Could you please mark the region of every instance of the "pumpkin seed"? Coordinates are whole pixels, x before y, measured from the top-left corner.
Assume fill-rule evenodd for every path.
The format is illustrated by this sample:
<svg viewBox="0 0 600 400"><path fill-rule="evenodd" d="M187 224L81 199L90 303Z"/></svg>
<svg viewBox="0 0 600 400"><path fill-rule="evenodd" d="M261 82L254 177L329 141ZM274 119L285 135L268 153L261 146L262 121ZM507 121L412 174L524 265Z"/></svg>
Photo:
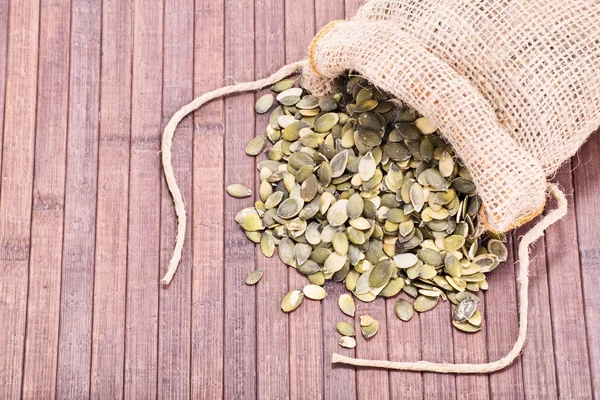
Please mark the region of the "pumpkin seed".
<svg viewBox="0 0 600 400"><path fill-rule="evenodd" d="M303 291L297 290L292 290L285 295L281 303L281 307L282 311L286 312L290 312L295 310L302 304L304 297Z"/></svg>
<svg viewBox="0 0 600 400"><path fill-rule="evenodd" d="M261 114L263 114L267 112L272 106L274 102L274 97L270 94L266 94L262 96L256 101L255 108L256 113Z"/></svg>
<svg viewBox="0 0 600 400"><path fill-rule="evenodd" d="M421 313L426 312L434 308L438 304L439 298L437 297L432 297L421 295L415 299L413 306L414 310Z"/></svg>
<svg viewBox="0 0 600 400"><path fill-rule="evenodd" d="M337 321L336 327L337 331L342 335L345 336L355 336L356 334L354 327L350 324L346 322L342 321L338 322Z"/></svg>
<svg viewBox="0 0 600 400"><path fill-rule="evenodd" d="M263 270L256 270L248 272L245 278L245 283L248 285L255 285L262 278L263 274Z"/></svg>
<svg viewBox="0 0 600 400"><path fill-rule="evenodd" d="M352 337L348 336L344 336L339 339L338 344L342 347L351 349L356 347L356 340Z"/></svg>
<svg viewBox="0 0 600 400"><path fill-rule="evenodd" d="M412 317L414 313L413 305L409 302L403 299L398 299L395 306L395 312L398 318L403 321L409 321Z"/></svg>
<svg viewBox="0 0 600 400"><path fill-rule="evenodd" d="M349 316L354 317L356 308L355 303L351 295L347 294L341 294L338 300L338 303L339 307L343 313Z"/></svg>
<svg viewBox="0 0 600 400"><path fill-rule="evenodd" d="M327 295L327 292L322 287L317 285L312 284L304 287L302 292L303 292L306 297L313 300L320 300L324 299Z"/></svg>
<svg viewBox="0 0 600 400"><path fill-rule="evenodd" d="M243 198L248 197L252 195L252 191L243 185L239 184L231 184L226 187L226 190L229 195L236 198Z"/></svg>

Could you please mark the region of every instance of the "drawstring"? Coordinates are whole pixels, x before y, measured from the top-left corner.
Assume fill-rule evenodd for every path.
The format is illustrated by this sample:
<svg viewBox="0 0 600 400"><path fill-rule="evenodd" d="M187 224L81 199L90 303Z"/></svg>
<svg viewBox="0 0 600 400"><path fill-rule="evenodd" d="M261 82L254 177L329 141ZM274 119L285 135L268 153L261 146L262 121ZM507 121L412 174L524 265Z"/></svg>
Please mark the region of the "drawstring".
<svg viewBox="0 0 600 400"><path fill-rule="evenodd" d="M297 62L286 65L267 78L255 81L241 83L220 88L202 95L183 107L175 113L165 128L162 140L162 162L166 181L173 200L177 217L177 231L176 242L172 257L170 261L168 270L162 281L163 285L168 285L176 272L180 261L185 238L186 224L186 215L185 206L180 189L177 184L172 165L171 154L172 141L176 128L183 118L211 100L230 94L253 90L259 90L264 87L275 83L293 74L301 72L307 64L306 60Z"/></svg>
<svg viewBox="0 0 600 400"><path fill-rule="evenodd" d="M547 183L549 192L557 201L557 208L551 211L524 235L519 245L519 254L520 266L517 281L520 285L518 293L519 301L519 332L518 337L511 351L501 359L493 362L478 364L458 364L436 363L426 361L410 362L395 362L384 360L378 360L358 359L334 353L332 357L332 362L359 366L414 371L424 371L442 373L490 373L503 369L512 363L519 355L523 348L526 337L528 318L528 291L529 281L528 274L530 261L529 256L529 246L539 238L543 236L545 230L565 216L567 212L567 201L563 192L555 184Z"/></svg>

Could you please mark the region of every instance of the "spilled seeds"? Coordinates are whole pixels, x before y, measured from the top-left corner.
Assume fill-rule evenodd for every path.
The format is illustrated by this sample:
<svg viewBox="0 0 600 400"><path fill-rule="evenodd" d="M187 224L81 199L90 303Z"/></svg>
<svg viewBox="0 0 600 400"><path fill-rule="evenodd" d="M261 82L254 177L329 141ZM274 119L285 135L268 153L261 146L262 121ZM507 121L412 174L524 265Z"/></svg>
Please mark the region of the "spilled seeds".
<svg viewBox="0 0 600 400"><path fill-rule="evenodd" d="M508 257L504 234L489 234L476 238L481 201L469 173L448 143L439 135L433 122L393 100L361 77L350 74L337 80L330 95L318 98L309 94L288 78L271 86L276 95L267 94L257 100L255 108L258 113L270 113L265 133L252 139L246 147L246 154L254 156L264 153L266 158L257 163L261 183L256 203L238 212L236 219L250 240L259 244L263 255L270 257L276 253L283 262L307 277L308 286L288 292L280 302L283 312L290 312L300 307L305 298L319 301L328 295L321 286L328 280L344 283L349 293L339 297L338 304L344 314L354 318L356 311L354 298L367 303L379 297L393 297L404 291L412 300L397 299L394 310L400 320L409 321L415 312L425 313L445 301L453 303L452 324L463 332L475 332L481 329L482 317L477 308L479 300L476 293L489 287L485 276ZM336 327L341 335L340 346L352 348L356 345L353 326L341 320ZM361 316L361 333L367 338L375 336L380 324L368 316ZM240 184L232 184L225 189L233 197L242 198L251 196L253 191ZM255 271L245 279L248 284L255 284L263 274Z"/></svg>

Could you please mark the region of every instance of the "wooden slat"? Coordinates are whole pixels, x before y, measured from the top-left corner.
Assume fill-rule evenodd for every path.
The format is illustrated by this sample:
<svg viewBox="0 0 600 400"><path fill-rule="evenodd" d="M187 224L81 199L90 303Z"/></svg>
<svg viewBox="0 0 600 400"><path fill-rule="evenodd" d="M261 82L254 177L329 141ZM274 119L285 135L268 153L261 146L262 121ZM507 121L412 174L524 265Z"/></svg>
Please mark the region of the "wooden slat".
<svg viewBox="0 0 600 400"><path fill-rule="evenodd" d="M512 348L518 335L518 320L515 270L513 253L509 250L509 256L506 262L501 265L490 274L487 279L490 288L485 294L485 301L486 309L484 322L487 326L487 337L488 361L495 361L505 356ZM517 358L511 366L490 375L490 397L495 399L516 398L524 398L523 387L523 377L521 359ZM510 233L507 248L512 249L514 238Z"/></svg>
<svg viewBox="0 0 600 400"><path fill-rule="evenodd" d="M568 162L559 169L554 179L568 195L568 199L571 203L566 216L546 231L546 245L549 285L549 290L553 329L555 362L558 375L558 391L560 396L575 398L592 398L592 389L585 322L581 319L584 312L581 272L579 261L577 228L572 194L573 190L571 164ZM550 202L549 207L553 207L555 202Z"/></svg>
<svg viewBox="0 0 600 400"><path fill-rule="evenodd" d="M6 99L5 94L7 56L8 49L7 47L8 39L8 20L9 2L5 1L6 2L0 2L0 110L4 110L5 102ZM0 167L2 164L2 152L3 140L2 140L4 132L4 112L0 112ZM1 188L1 181L0 186Z"/></svg>
<svg viewBox="0 0 600 400"><path fill-rule="evenodd" d="M574 193L574 200L571 206L575 209L577 222L579 254L581 266L581 276L583 287L586 326L592 384L594 398L600 398L600 337L600 293L598 289L600 285L600 248L598 239L600 235L600 215L597 211L600 207L600 198L598 188L600 184L598 172L600 168L600 134L596 131L581 149L572 162L574 167L573 171L575 188Z"/></svg>
<svg viewBox="0 0 600 400"><path fill-rule="evenodd" d="M132 5L130 1L104 0L102 14L101 112L98 171L98 187L96 241L96 262L94 276L94 290L91 383L90 393L92 398L105 398L118 399L123 397L125 313L127 266L128 211L131 109L132 28Z"/></svg>
<svg viewBox="0 0 600 400"><path fill-rule="evenodd" d="M187 228L185 245L177 275L168 287L163 287L159 292L159 307L158 392L160 398L181 399L190 398L191 328L192 245L190 223ZM161 128L165 126L175 111L193 97L193 81L194 63L193 59L194 23L194 0L189 0L165 1L163 81L163 115ZM188 218L193 221L192 177L193 173L193 118L189 117L180 123L172 149L174 168L178 183L186 200ZM176 233L176 220L173 204L164 179L161 180L161 278L166 271L173 249Z"/></svg>
<svg viewBox="0 0 600 400"><path fill-rule="evenodd" d="M416 312L409 322L400 321L395 312L395 305L398 299L402 298L411 302L414 300L405 294L400 295L386 300L388 346L388 359L394 361L418 361L422 359L421 338L421 329L420 318ZM394 371L389 371L390 398L395 399L399 398L406 399L422 399L423 395L422 391L423 387L422 374L418 372Z"/></svg>
<svg viewBox="0 0 600 400"><path fill-rule="evenodd" d="M70 1L41 1L40 43L39 51L36 141L30 265L29 272L29 289L27 317L27 329L24 361L23 398L53 398L55 394L57 349L59 324L64 200L69 75L70 15Z"/></svg>
<svg viewBox="0 0 600 400"><path fill-rule="evenodd" d="M124 394L126 398L135 399L156 397L157 389L158 307L159 272L160 248L160 189L161 181L158 152L160 148L162 121L162 84L163 14L164 1L148 3L140 0L134 2L133 83L132 87L131 142L129 176L129 203L126 313Z"/></svg>
<svg viewBox="0 0 600 400"><path fill-rule="evenodd" d="M287 282L288 266L282 263L276 253L271 259L264 257L257 248L256 268L265 271L262 279L256 287L257 314L256 319L257 349L257 389L259 398L268 399L289 399L289 381L288 318L280 309L280 301L287 291ZM260 0L255 2L255 78L263 78L273 73L284 64L284 44L280 37L284 31L284 4L278 0ZM269 123L269 113L255 117L255 135L264 135L266 127ZM255 179L255 192L259 193L260 179ZM257 98L263 94L270 92L268 88L256 94ZM266 158L264 154L256 158L256 162Z"/></svg>
<svg viewBox="0 0 600 400"><path fill-rule="evenodd" d="M355 350L343 348L338 345L338 341L341 336L336 329L336 323L339 321L345 321L354 326L354 319L342 313L338 305L338 300L340 295L348 293L344 283L328 282L325 286L328 296L322 302L322 318L323 362L323 398L328 399L348 400L357 398L356 389L356 371L354 367L340 364L334 364L330 363L331 355L335 352L346 356L355 357ZM380 329L384 329L383 324ZM356 334L360 335L359 330Z"/></svg>
<svg viewBox="0 0 600 400"><path fill-rule="evenodd" d="M352 18L358 9L364 2L364 0L345 0L345 13L346 19L348 19Z"/></svg>
<svg viewBox="0 0 600 400"><path fill-rule="evenodd" d="M440 303L432 310L419 315L421 322L421 340L422 356L424 360L439 362L454 363L454 357L452 337L454 328L451 324L451 311L450 302L444 302L440 300ZM444 399L453 399L457 398L456 394L455 375L449 374L423 373L423 395L425 399L429 398Z"/></svg>
<svg viewBox="0 0 600 400"><path fill-rule="evenodd" d="M322 329L321 306L320 302L305 299L303 305L289 315L289 330L290 384L290 398L323 398L323 363L328 361L323 361L322 346ZM301 0L293 2L285 1L285 45L286 63L298 61L307 57L308 47L314 35L315 30L314 21L315 10L313 0ZM294 270L289 268L288 282L289 290L301 289L308 283L306 277Z"/></svg>
<svg viewBox="0 0 600 400"><path fill-rule="evenodd" d="M375 301L367 303L356 300L355 330L357 334L356 339L357 344L356 349L356 356L359 358L374 359L386 359L388 351L387 340L387 321L385 301L383 298L377 298ZM389 375L388 371L381 369L359 368L356 371L356 390L358 399L380 399L382 400L390 398ZM360 317L365 315L369 315L379 322L379 330L377 334L369 339L365 339L361 332Z"/></svg>
<svg viewBox="0 0 600 400"><path fill-rule="evenodd" d="M454 351L454 362L459 363L466 363L477 364L487 362L487 344L486 337L487 325L485 319L482 324L482 330L475 334L470 334L462 332L452 327ZM484 400L490 398L489 391L489 378L485 375L456 375L456 398L461 400L474 399L480 399ZM480 313L485 317L485 301L483 293L479 292L480 303L476 306ZM447 323L451 323L450 318Z"/></svg>
<svg viewBox="0 0 600 400"><path fill-rule="evenodd" d="M530 251L530 258L529 277L530 283L529 296L529 308L528 313L529 319L526 345L528 349L521 354L525 397L533 400L541 398L550 399L558 397L558 389L556 379L556 371L554 361L554 349L552 333L552 325L548 284L548 274L546 262L546 252L544 239L537 241ZM521 238L529 229L527 225L516 230L514 235L516 239L513 243L513 252L515 259L518 259L518 245ZM537 219L530 223L534 224L539 220Z"/></svg>
<svg viewBox="0 0 600 400"><path fill-rule="evenodd" d="M255 196L245 199L236 199L226 195L224 216L225 236L224 266L225 272L224 286L225 300L224 333L225 340L224 373L225 397L238 399L255 398L257 394L256 381L256 302L255 288L243 284L243 279L247 270L255 268L255 256L253 243L249 242L234 219L235 214L244 207L252 205ZM244 150L247 143L254 135L254 96L251 92L230 97L225 100L225 123L226 130L225 153L225 185L241 183L248 187L254 187L254 159L245 156ZM236 0L225 0L225 76L237 82L254 80L254 8L252 2L240 2Z"/></svg>
<svg viewBox="0 0 600 400"><path fill-rule="evenodd" d="M192 348L191 399L215 399L223 397L224 376L223 372L224 336L224 290L224 240L223 210L224 194L224 125L223 100L217 99L195 113L193 137L193 200L192 240L194 259L193 269L192 308ZM198 96L208 91L222 86L224 71L224 29L223 0L206 2L200 1L195 3L194 96Z"/></svg>
<svg viewBox="0 0 600 400"><path fill-rule="evenodd" d="M0 319L2 326L0 334L0 398L18 398L21 394L28 286L28 271L30 251L30 238L34 150L35 136L39 17L39 3L28 1L13 1L10 7L5 99L3 147L10 150L3 153L0 178L0 291L2 300L0 302Z"/></svg>
<svg viewBox="0 0 600 400"><path fill-rule="evenodd" d="M339 296L347 292L344 283L331 283L326 286L328 297L321 302L322 314L323 367L323 398L328 399L351 399L356 398L356 368L349 366L335 365L330 362L331 355L335 352L348 356L355 356L355 350L342 348L337 343L340 337L336 329L336 323L342 320L353 324L353 320L345 315L339 310L338 303ZM344 18L345 5L343 0L315 0L315 26L317 31L331 21Z"/></svg>
<svg viewBox="0 0 600 400"><path fill-rule="evenodd" d="M315 0L315 27L317 31L330 22L336 20L345 19L345 5L344 0L334 0L330 1L324 0Z"/></svg>
<svg viewBox="0 0 600 400"><path fill-rule="evenodd" d="M96 226L96 207L100 97L101 31L101 5L86 1L73 0L71 8L71 26L68 135L67 140L67 168L66 172L63 253L61 290L59 344L56 383L56 398L83 398L89 396L92 337L92 311L94 276L94 254Z"/></svg>

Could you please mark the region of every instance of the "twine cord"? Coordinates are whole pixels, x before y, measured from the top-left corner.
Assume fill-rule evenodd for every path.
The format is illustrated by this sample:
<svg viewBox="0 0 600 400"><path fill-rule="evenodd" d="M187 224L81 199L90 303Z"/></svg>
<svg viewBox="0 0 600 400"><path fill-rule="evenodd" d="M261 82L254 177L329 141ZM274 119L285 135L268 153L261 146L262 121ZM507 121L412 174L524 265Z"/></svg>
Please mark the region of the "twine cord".
<svg viewBox="0 0 600 400"><path fill-rule="evenodd" d="M479 364L459 364L437 363L427 361L409 362L396 362L384 360L373 360L353 358L334 353L332 357L332 363L340 363L358 366L413 371L422 371L443 373L481 374L495 372L508 366L518 357L522 350L526 339L528 318L528 292L529 280L528 275L530 262L529 257L529 246L542 236L546 229L564 217L567 213L567 201L563 192L555 184L547 183L548 190L551 196L557 200L557 207L545 216L524 235L519 245L519 253L520 266L517 281L519 285L518 297L519 301L519 331L517 340L509 353L497 361Z"/></svg>
<svg viewBox="0 0 600 400"><path fill-rule="evenodd" d="M307 64L306 60L296 62L286 65L270 76L264 79L249 82L245 82L220 88L202 95L180 109L176 112L165 127L161 145L162 155L162 161L165 178L170 192L172 196L177 218L177 229L176 242L166 275L162 279L162 285L168 285L176 272L179 264L185 239L186 225L187 221L186 217L185 204L180 190L177 184L172 164L171 152L173 136L178 125L186 116L199 108L206 103L217 98L231 94L254 90L259 90L266 86L273 84L289 76L302 71Z"/></svg>

